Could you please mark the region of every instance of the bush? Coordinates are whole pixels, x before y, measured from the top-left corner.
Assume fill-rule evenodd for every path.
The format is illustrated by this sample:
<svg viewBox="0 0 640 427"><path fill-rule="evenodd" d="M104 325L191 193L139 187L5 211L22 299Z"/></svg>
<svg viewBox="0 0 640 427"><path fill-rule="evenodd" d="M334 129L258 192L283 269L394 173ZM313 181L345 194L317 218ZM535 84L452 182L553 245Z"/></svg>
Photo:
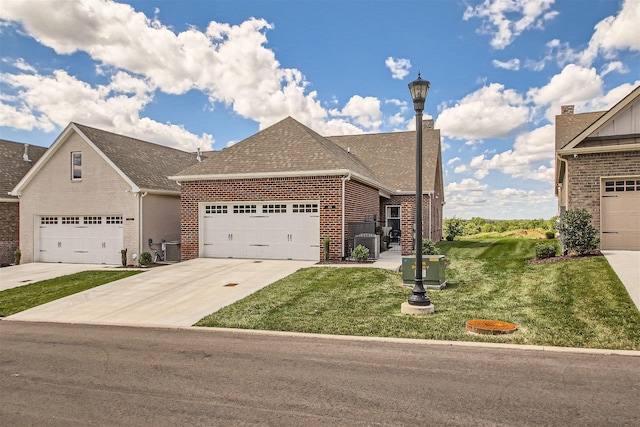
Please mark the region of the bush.
<svg viewBox="0 0 640 427"><path fill-rule="evenodd" d="M127 263L127 250L126 248L121 250L121 262L123 267L126 267Z"/></svg>
<svg viewBox="0 0 640 427"><path fill-rule="evenodd" d="M329 260L330 254L330 236L325 236L324 239L324 260L327 261Z"/></svg>
<svg viewBox="0 0 640 427"><path fill-rule="evenodd" d="M358 245L353 251L352 255L354 259L358 262L365 262L368 260L369 256L369 249L366 247L362 245Z"/></svg>
<svg viewBox="0 0 640 427"><path fill-rule="evenodd" d="M453 218L449 219L445 219L444 224L444 232L445 238L449 241L454 241L455 237L463 235L465 224L464 220L458 218L454 216Z"/></svg>
<svg viewBox="0 0 640 427"><path fill-rule="evenodd" d="M144 266L148 266L152 264L152 257L150 253L148 252L143 252L140 254L139 261L139 265Z"/></svg>
<svg viewBox="0 0 640 427"><path fill-rule="evenodd" d="M535 245L536 259L544 259L548 258L555 257L557 253L557 248L556 244L552 243L539 243Z"/></svg>
<svg viewBox="0 0 640 427"><path fill-rule="evenodd" d="M423 239L422 244L422 254L425 255L438 255L440 254L440 250L436 247L435 242L434 242L430 239Z"/></svg>
<svg viewBox="0 0 640 427"><path fill-rule="evenodd" d="M15 265L19 265L21 260L21 251L19 247L14 251L13 256L14 254L14 263Z"/></svg>
<svg viewBox="0 0 640 427"><path fill-rule="evenodd" d="M555 238L555 232L551 231L546 231L545 234L546 239L551 240Z"/></svg>
<svg viewBox="0 0 640 427"><path fill-rule="evenodd" d="M570 209L564 212L560 219L558 230L560 234L560 240L564 249L570 252L574 251L580 254L586 254L597 248L600 242L597 236L598 232L591 224L591 215L586 209L580 208L575 209Z"/></svg>

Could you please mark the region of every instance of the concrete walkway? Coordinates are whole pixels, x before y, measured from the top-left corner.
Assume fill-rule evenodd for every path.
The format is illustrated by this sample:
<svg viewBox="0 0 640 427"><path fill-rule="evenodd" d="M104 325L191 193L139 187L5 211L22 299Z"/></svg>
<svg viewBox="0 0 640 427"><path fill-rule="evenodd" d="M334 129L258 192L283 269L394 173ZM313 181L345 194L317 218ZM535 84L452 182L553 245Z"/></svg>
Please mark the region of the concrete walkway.
<svg viewBox="0 0 640 427"><path fill-rule="evenodd" d="M9 316L5 320L39 321L50 322L173 327L191 326L203 317L239 300L276 281L293 273L299 269L313 265L314 261L296 261L224 259L199 258L171 265L154 268L137 275L116 281ZM25 264L27 268L31 265L35 272L39 270L39 264Z"/></svg>
<svg viewBox="0 0 640 427"><path fill-rule="evenodd" d="M640 311L640 251L618 251L604 250L603 254L626 288L632 300Z"/></svg>
<svg viewBox="0 0 640 427"><path fill-rule="evenodd" d="M98 264L68 264L46 263L29 263L0 268L0 291L40 281L88 270L117 269L122 270L116 266L109 266Z"/></svg>

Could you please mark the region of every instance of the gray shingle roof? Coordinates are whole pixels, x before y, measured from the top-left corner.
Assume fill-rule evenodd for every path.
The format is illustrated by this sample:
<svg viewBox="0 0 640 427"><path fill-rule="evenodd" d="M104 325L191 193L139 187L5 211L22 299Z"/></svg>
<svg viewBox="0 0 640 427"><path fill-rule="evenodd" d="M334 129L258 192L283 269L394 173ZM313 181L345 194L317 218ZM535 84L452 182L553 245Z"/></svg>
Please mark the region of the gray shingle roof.
<svg viewBox="0 0 640 427"><path fill-rule="evenodd" d="M373 169L383 182L394 190L405 192L415 191L415 166L416 134L414 130L410 132L397 132L391 133L338 136L328 138L361 159L369 168ZM436 129L424 129L422 133L423 141L422 147L423 151L423 191L433 191L435 186L438 162L441 156L440 149L440 131Z"/></svg>
<svg viewBox="0 0 640 427"><path fill-rule="evenodd" d="M263 174L286 172L330 171L341 170L350 170L372 181L382 183L379 177L358 157L350 154L344 149L330 140L320 135L289 116L283 120L228 148L223 149L201 163L179 173L180 176L214 175Z"/></svg>
<svg viewBox="0 0 640 427"><path fill-rule="evenodd" d="M564 147L579 134L607 112L601 111L599 112L594 112L575 114L564 114L556 116L556 133L555 137L556 141L556 151Z"/></svg>
<svg viewBox="0 0 640 427"><path fill-rule="evenodd" d="M18 198L8 194L30 169L48 148L44 147L29 145L28 150L28 156L31 162L27 162L23 160L24 148L25 144L6 140L0 139L0 198Z"/></svg>
<svg viewBox="0 0 640 427"><path fill-rule="evenodd" d="M168 191L180 192L180 187L176 182L166 178L197 163L196 154L183 151L141 140L74 123L74 125L128 177L140 188L145 190Z"/></svg>

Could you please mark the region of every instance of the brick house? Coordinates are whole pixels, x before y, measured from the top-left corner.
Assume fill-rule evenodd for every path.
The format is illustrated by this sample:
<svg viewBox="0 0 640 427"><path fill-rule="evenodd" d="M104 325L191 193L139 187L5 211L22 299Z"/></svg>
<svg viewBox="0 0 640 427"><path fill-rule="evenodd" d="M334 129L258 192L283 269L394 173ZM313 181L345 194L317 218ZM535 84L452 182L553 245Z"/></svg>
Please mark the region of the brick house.
<svg viewBox="0 0 640 427"><path fill-rule="evenodd" d="M404 255L413 251L413 226L415 211L415 132L329 137L324 137L290 117L230 147L214 153L204 161L169 178L181 184L181 260L203 257L222 257L320 260L324 257L323 239L330 238L329 259L340 260L348 254L348 223L374 220L387 229L401 229L401 250ZM439 130L433 129L433 121L425 121L423 125L424 191L424 236L440 241L442 234L442 207L444 200Z"/></svg>
<svg viewBox="0 0 640 427"><path fill-rule="evenodd" d="M132 255L150 251L148 241L178 241L180 237L180 189L176 182L170 180L166 177L197 163L196 155L167 147L74 123L70 123L34 165L14 187L10 194L20 200L20 245L23 262L49 262L121 264L121 249L127 249L128 263L133 263Z"/></svg>
<svg viewBox="0 0 640 427"><path fill-rule="evenodd" d="M46 150L46 147L34 146L0 139L0 256L0 265L7 265L14 262L13 252L19 247L19 198L10 194L14 186L19 182Z"/></svg>
<svg viewBox="0 0 640 427"><path fill-rule="evenodd" d="M600 230L601 249L640 250L640 86L636 88L608 111L574 114L572 105L562 107L561 115L556 116L556 192L559 214L570 208L586 208L592 216L593 226Z"/></svg>

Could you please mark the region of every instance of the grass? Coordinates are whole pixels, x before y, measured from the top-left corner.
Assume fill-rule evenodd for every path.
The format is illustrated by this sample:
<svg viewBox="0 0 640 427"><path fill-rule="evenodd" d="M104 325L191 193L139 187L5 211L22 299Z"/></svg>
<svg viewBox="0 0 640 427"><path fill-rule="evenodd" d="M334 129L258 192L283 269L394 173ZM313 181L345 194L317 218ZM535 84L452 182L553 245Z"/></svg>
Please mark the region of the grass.
<svg viewBox="0 0 640 427"><path fill-rule="evenodd" d="M52 301L98 286L136 274L140 273L140 271L123 270L121 271L86 271L59 277L5 290L0 292L0 317L5 317L28 309Z"/></svg>
<svg viewBox="0 0 640 427"><path fill-rule="evenodd" d="M524 260L535 256L535 240L508 239L444 242L440 243L441 251L451 262L446 272L448 284L444 290L427 292L436 308L436 314L420 317L407 316L400 313L400 305L411 293L410 289L402 286L400 273L372 268L346 268L324 267L303 269L238 302L202 319L196 326L240 328L348 335L493 342L574 347L640 350L640 314L604 257L594 257L547 264L527 264ZM518 331L512 335L492 336L468 334L463 328L470 319L492 319L510 322L518 325Z"/></svg>

